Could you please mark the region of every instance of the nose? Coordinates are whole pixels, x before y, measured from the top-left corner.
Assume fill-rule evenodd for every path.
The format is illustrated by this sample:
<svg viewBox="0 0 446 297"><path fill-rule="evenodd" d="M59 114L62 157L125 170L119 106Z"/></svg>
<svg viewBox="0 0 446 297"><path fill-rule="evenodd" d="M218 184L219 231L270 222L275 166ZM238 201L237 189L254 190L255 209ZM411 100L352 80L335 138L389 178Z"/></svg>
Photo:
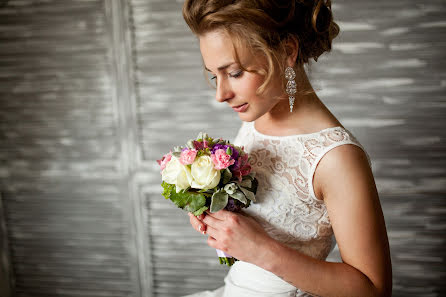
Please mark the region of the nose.
<svg viewBox="0 0 446 297"><path fill-rule="evenodd" d="M219 102L223 102L233 97L234 95L233 91L232 91L231 87L224 77L217 84L216 96L216 100Z"/></svg>

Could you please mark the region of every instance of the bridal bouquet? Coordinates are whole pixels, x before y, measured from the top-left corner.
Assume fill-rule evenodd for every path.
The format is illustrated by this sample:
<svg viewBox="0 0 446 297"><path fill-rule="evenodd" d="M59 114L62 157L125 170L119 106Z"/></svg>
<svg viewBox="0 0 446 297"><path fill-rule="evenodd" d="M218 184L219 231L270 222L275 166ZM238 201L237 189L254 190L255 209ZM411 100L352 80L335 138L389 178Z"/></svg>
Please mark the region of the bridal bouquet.
<svg viewBox="0 0 446 297"><path fill-rule="evenodd" d="M170 199L176 206L197 216L209 209L212 214L223 209L236 212L250 205L251 201L254 201L258 183L254 172L251 172L251 167L248 162L249 158L243 147L236 146L224 140L211 138L206 133L200 132L196 140L189 140L185 147L177 147L157 161L161 168L163 195L166 199ZM238 260L218 249L217 251L221 263L230 266Z"/></svg>

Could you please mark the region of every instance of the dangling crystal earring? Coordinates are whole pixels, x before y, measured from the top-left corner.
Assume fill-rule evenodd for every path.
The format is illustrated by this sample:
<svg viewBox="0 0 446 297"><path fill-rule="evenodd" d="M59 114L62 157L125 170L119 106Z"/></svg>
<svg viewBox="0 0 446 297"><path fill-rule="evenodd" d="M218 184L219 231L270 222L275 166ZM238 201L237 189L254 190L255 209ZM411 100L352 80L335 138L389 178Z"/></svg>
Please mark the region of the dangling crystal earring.
<svg viewBox="0 0 446 297"><path fill-rule="evenodd" d="M285 77L288 81L286 87L286 92L289 96L290 113L291 112L292 112L295 99L294 95L296 92L296 84L295 80L296 74L293 68L288 66L285 70Z"/></svg>

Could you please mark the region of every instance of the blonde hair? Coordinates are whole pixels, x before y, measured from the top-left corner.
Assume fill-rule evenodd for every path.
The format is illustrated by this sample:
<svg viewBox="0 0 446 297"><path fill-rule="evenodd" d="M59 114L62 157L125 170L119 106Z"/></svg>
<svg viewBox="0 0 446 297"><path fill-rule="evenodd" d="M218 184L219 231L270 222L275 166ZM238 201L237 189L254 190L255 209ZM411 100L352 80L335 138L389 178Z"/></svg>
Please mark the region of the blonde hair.
<svg viewBox="0 0 446 297"><path fill-rule="evenodd" d="M200 36L210 31L221 30L229 35L233 43L236 61L244 71L248 71L240 62L237 49L246 47L253 53L262 52L267 59L268 69L250 70L265 76L264 82L256 92L262 93L274 77L280 75L284 86L286 81L282 74L284 70L287 52L284 44L292 38L298 45L298 54L295 63L300 66L312 59L316 61L322 53L331 51L332 40L339 34L339 27L333 20L330 0L293 0L289 1L271 0L186 0L183 6L183 17L194 34Z"/></svg>

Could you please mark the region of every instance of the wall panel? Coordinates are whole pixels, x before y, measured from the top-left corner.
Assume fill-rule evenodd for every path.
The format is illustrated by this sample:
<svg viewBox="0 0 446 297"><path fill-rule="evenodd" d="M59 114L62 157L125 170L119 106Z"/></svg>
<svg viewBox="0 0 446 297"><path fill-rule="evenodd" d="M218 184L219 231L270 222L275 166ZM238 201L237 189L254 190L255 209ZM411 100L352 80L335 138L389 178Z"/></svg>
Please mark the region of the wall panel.
<svg viewBox="0 0 446 297"><path fill-rule="evenodd" d="M140 296L138 261L132 210L129 196L130 188L128 148L129 139L125 137L121 106L123 85L117 65L116 29L113 24L123 25L113 14L112 2L96 1L10 1L0 9L0 158L2 166L0 171L2 200L4 206L15 285L15 296Z"/></svg>
<svg viewBox="0 0 446 297"><path fill-rule="evenodd" d="M220 286L228 269L218 264L215 251L206 245L206 237L192 230L187 215L161 196L160 176L157 160L174 145L182 144L204 130L212 136L233 140L241 123L236 114L225 105L216 103L213 90L206 85L197 41L183 21L181 11L183 1L166 0L11 0L0 6L0 190L12 269L10 273L16 296L179 296ZM334 16L341 28L341 35L334 41L333 50L308 67L311 80L319 96L343 125L354 133L370 155L389 234L394 272L394 296L443 296L446 290L442 280L446 277L444 246L446 232L444 215L446 211L445 70L445 1L435 0L421 3L413 0L371 1L333 0ZM329 261L341 261L336 248L329 257Z"/></svg>

